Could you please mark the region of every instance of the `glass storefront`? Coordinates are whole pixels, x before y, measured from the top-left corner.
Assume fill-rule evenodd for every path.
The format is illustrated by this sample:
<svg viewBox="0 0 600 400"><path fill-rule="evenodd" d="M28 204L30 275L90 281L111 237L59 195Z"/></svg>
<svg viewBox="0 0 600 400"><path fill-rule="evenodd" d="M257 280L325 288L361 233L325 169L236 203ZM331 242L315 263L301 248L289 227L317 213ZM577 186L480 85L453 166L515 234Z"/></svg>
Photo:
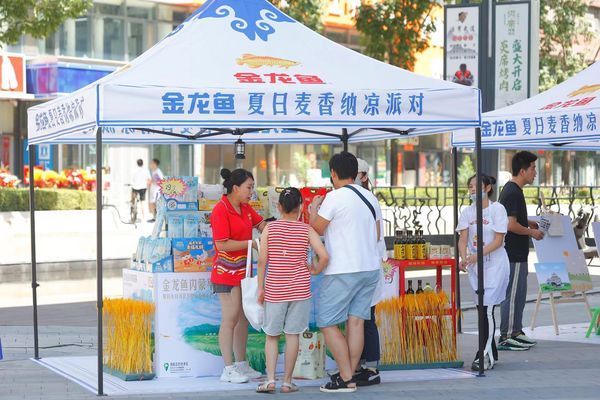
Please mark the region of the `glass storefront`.
<svg viewBox="0 0 600 400"><path fill-rule="evenodd" d="M192 8L185 7L163 6L152 1L132 0L95 0L93 6L87 14L73 20L69 20L62 24L56 33L40 40L38 48L40 53L60 56L79 57L123 61L129 61L137 57L177 26L188 16Z"/></svg>

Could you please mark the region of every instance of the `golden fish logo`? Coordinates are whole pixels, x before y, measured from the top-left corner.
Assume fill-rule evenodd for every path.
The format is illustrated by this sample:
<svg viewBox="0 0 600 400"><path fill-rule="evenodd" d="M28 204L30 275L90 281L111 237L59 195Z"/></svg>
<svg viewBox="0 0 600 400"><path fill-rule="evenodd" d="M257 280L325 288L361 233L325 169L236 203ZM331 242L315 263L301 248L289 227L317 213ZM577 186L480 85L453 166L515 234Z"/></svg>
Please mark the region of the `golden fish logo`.
<svg viewBox="0 0 600 400"><path fill-rule="evenodd" d="M593 93L600 90L600 84L595 84L593 85L587 85L583 86L577 90L569 94L568 97L573 97L581 95Z"/></svg>
<svg viewBox="0 0 600 400"><path fill-rule="evenodd" d="M278 58L267 56L259 56L251 54L244 54L236 60L238 65L242 65L246 64L249 68L259 68L265 66L277 66L288 69L287 68L295 66L300 65L300 63L295 61Z"/></svg>

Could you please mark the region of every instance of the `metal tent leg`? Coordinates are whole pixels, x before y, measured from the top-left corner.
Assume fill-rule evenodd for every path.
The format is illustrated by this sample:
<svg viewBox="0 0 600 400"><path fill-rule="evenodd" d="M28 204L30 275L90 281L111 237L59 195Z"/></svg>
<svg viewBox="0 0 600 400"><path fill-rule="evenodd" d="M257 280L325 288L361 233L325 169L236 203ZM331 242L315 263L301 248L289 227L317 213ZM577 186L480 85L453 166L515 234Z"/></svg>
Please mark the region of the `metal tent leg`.
<svg viewBox="0 0 600 400"><path fill-rule="evenodd" d="M103 396L103 334L102 330L103 324L103 272L102 222L102 190L103 186L102 177L103 158L102 145L102 128L98 127L96 131L96 231L97 253L96 267L97 271L97 339L98 343L97 360L98 396Z"/></svg>
<svg viewBox="0 0 600 400"><path fill-rule="evenodd" d="M36 149L36 145L30 145L28 150L29 152L29 195L30 217L30 232L31 254L31 282L33 302L33 320L34 342L34 357L36 360L40 359L39 352L38 314L37 295L37 287L39 286L37 282L37 270L36 247L35 222L35 202L34 179L34 173Z"/></svg>
<svg viewBox="0 0 600 400"><path fill-rule="evenodd" d="M459 236L455 229L458 223L459 212L458 195L458 189L459 185L458 180L458 148L452 148L453 158L453 210L454 222L453 226L454 238L454 254L456 262L457 273L456 274L456 293L455 304L459 314L457 321L457 326L455 327L459 333L462 333L462 320L461 299L460 280L459 259L458 238Z"/></svg>
<svg viewBox="0 0 600 400"><path fill-rule="evenodd" d="M477 183L476 204L477 226L477 256L478 288L477 292L478 302L478 326L479 348L478 354L479 356L479 376L484 376L484 351L487 338L483 334L483 325L488 320L484 321L487 317L484 312L483 302L484 296L484 281L483 248L483 228L482 205L482 169L481 132L480 128L476 128L475 136L476 164L476 177Z"/></svg>

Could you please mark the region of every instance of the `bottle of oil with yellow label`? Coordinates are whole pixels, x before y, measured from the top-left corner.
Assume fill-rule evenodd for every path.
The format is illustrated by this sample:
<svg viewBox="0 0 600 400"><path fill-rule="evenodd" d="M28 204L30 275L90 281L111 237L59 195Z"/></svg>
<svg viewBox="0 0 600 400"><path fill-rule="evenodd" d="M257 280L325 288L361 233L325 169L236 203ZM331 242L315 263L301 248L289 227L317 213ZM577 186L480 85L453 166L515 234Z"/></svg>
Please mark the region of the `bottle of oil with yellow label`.
<svg viewBox="0 0 600 400"><path fill-rule="evenodd" d="M407 234L405 241L405 247L406 259L409 260L415 260L416 258L416 244L413 236L413 232L409 230L408 229Z"/></svg>
<svg viewBox="0 0 600 400"><path fill-rule="evenodd" d="M400 257L401 237L401 232L400 230L396 230L393 248L393 258L399 260L397 259L401 259Z"/></svg>
<svg viewBox="0 0 600 400"><path fill-rule="evenodd" d="M416 243L416 258L419 260L425 260L426 258L426 244L423 235L423 231L418 229L417 234Z"/></svg>

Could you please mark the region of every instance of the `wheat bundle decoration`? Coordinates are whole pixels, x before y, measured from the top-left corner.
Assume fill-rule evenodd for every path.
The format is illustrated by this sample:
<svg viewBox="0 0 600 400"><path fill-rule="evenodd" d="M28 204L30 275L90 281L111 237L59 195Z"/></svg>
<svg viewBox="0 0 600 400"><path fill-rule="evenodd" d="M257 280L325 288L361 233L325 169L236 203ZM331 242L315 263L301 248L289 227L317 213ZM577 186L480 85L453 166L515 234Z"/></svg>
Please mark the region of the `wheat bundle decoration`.
<svg viewBox="0 0 600 400"><path fill-rule="evenodd" d="M448 313L448 296L442 291L437 293L408 294L402 297L395 297L384 301L378 304L376 310L377 323L380 333L382 352L381 360L383 365L426 364L457 361L457 353L451 316Z"/></svg>
<svg viewBox="0 0 600 400"><path fill-rule="evenodd" d="M145 380L154 378L152 363L152 324L155 308L154 304L140 300L126 299L105 299L103 305L104 330L105 334L104 353L104 364L108 372L120 377L125 380Z"/></svg>

